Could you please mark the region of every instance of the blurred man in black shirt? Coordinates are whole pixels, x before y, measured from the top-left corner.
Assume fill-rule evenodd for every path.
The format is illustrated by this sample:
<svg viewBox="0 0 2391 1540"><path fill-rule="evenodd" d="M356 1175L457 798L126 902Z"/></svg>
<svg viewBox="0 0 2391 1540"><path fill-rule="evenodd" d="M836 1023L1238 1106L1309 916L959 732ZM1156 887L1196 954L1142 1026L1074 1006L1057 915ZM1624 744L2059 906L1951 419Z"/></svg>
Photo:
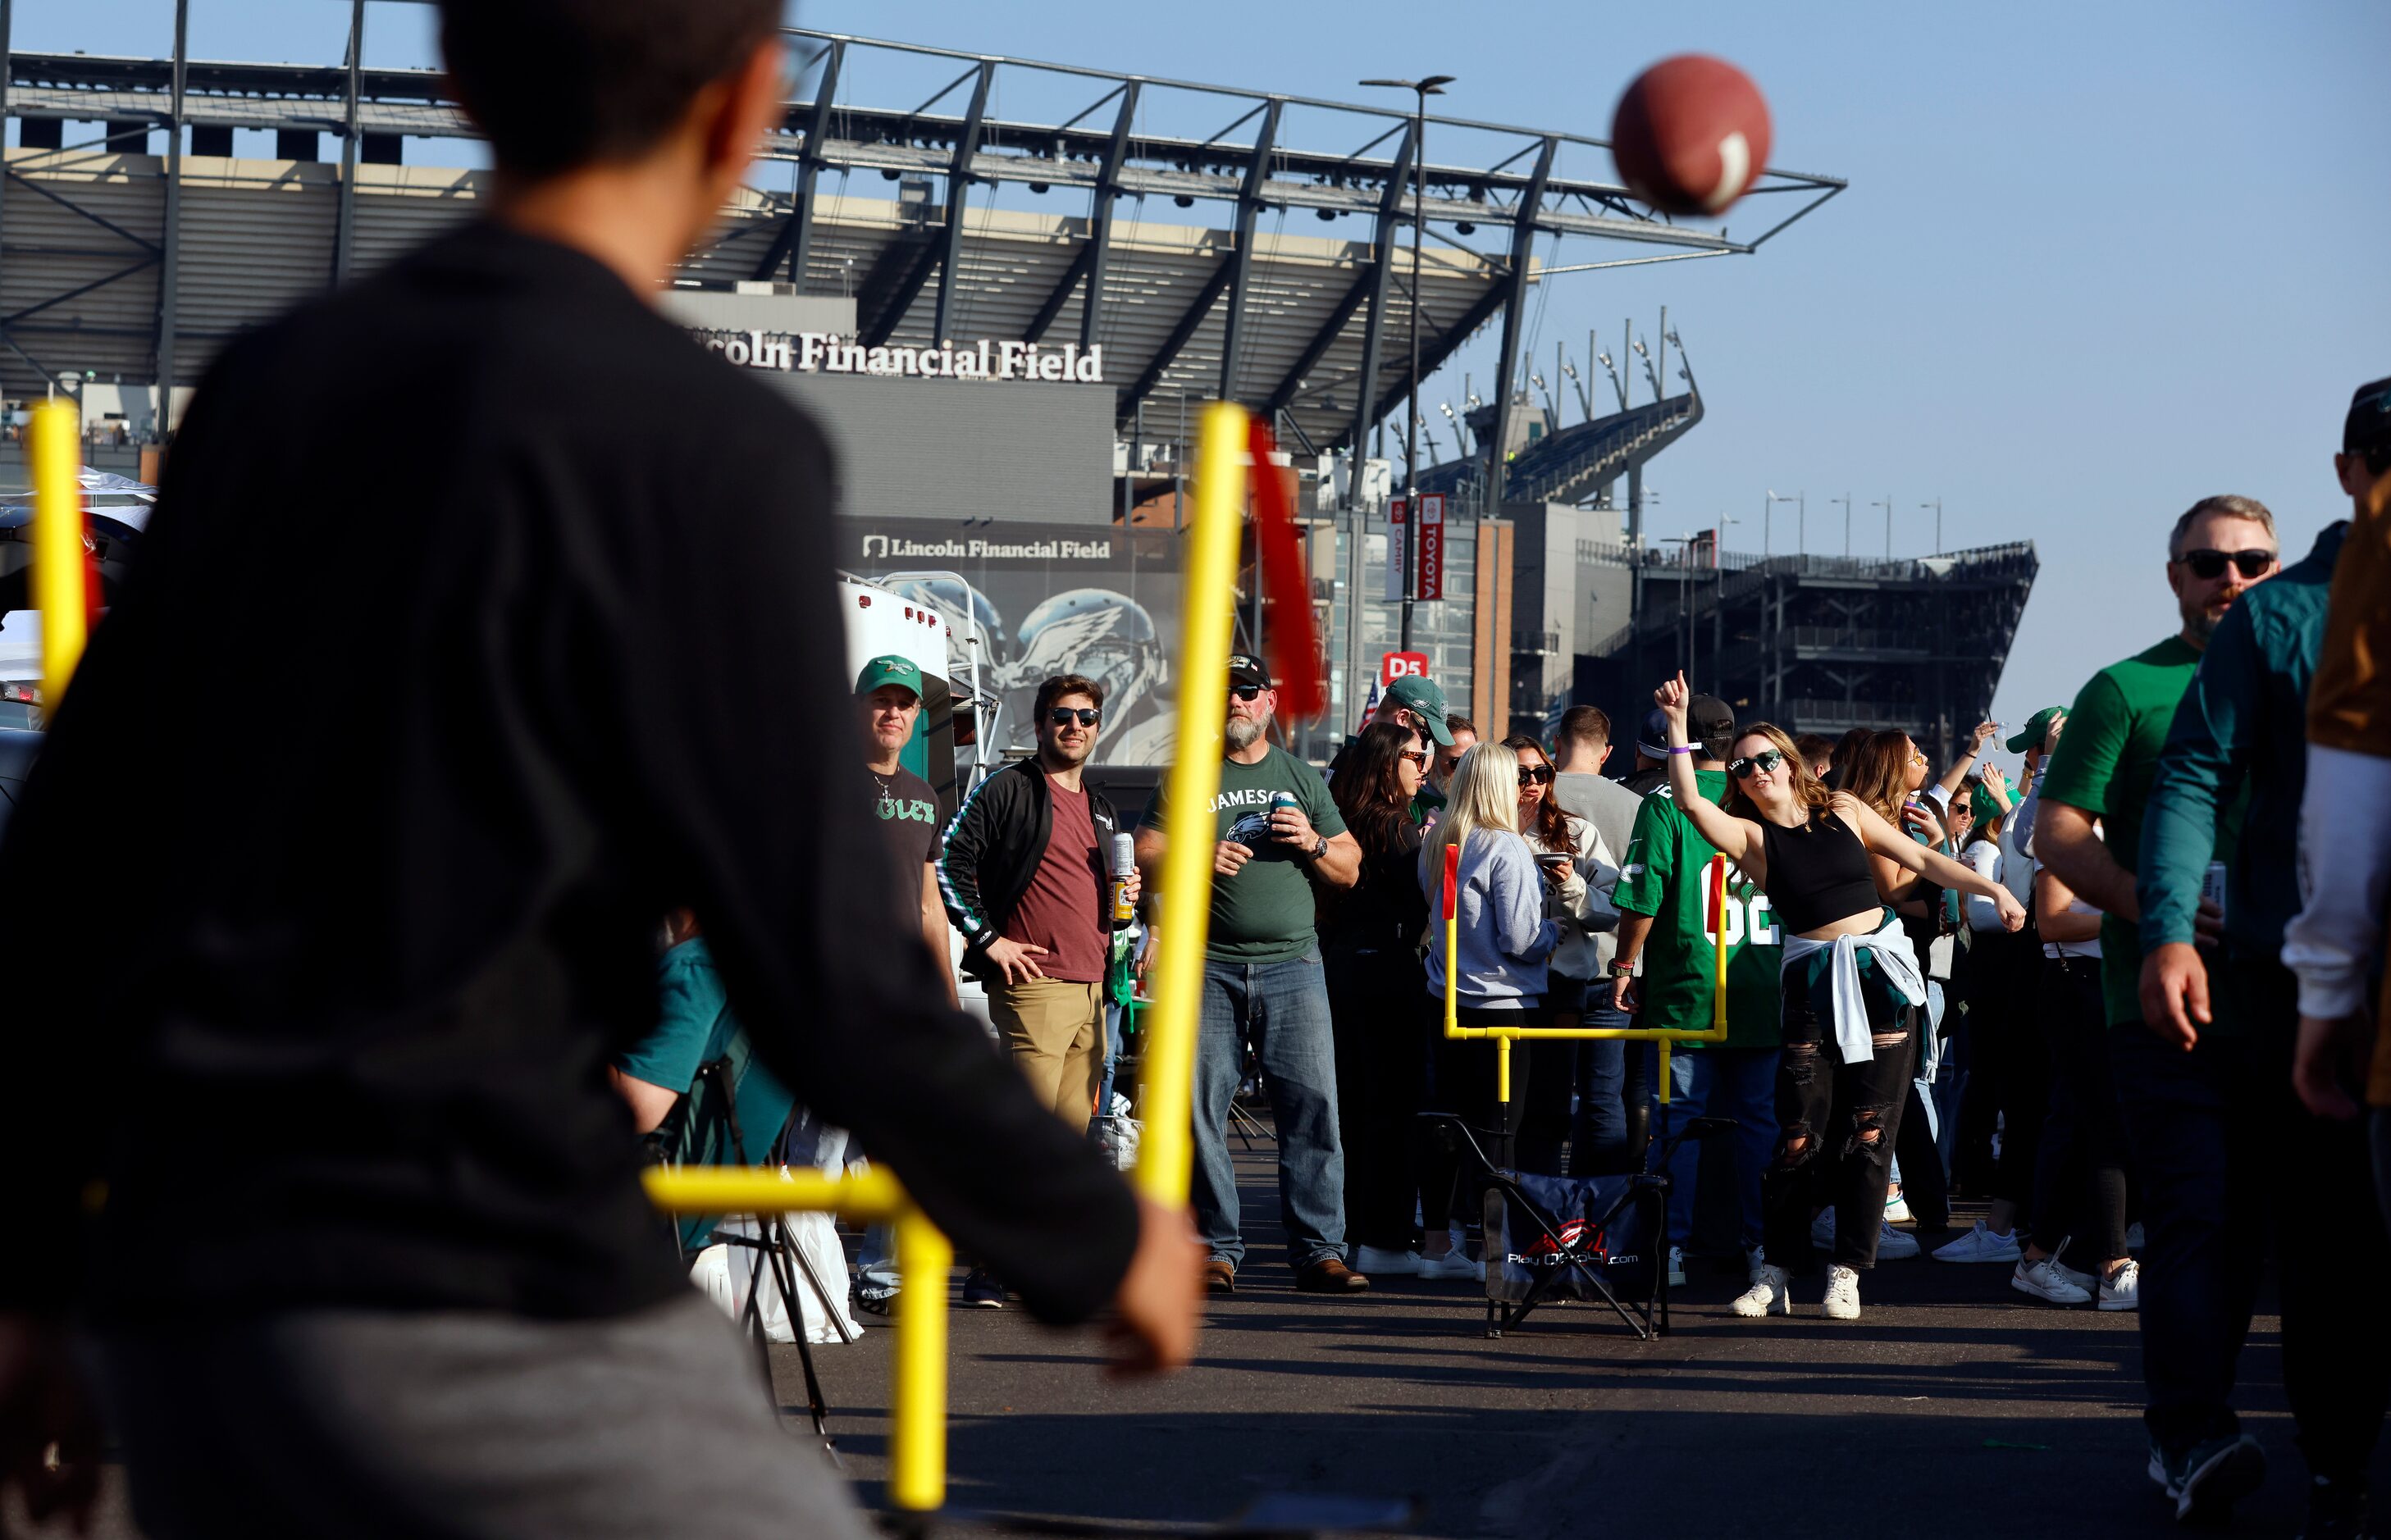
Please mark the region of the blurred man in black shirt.
<svg viewBox="0 0 2391 1540"><path fill-rule="evenodd" d="M1000 1268L1037 1315L1071 1322L1112 1303L1126 1363L1170 1364L1191 1351L1196 1268L1184 1215L1138 1202L1092 1149L1046 1113L946 995L878 831L849 813L865 796L856 751L824 752L821 733L853 724L828 533L836 473L821 433L780 398L692 344L648 302L737 187L761 131L782 113L778 0L459 0L442 8L448 74L497 162L485 216L377 275L228 344L194 397L129 589L96 635L0 851L5 924L28 958L6 1028L21 1099L6 1216L20 1244L0 1280L0 1459L37 1500L87 1502L93 1444L66 1410L65 1321L92 1325L146 1533L591 1534L860 1533L837 1483L781 1439L722 1322L691 1290L640 1187L632 1126L604 1068L654 1020L653 932L667 908L694 908L759 1053L808 1105L863 1138L958 1242ZM260 710L232 733L187 665L199 640L245 658ZM411 446L356 474L359 437L404 423ZM335 518L313 493L346 488Z"/></svg>

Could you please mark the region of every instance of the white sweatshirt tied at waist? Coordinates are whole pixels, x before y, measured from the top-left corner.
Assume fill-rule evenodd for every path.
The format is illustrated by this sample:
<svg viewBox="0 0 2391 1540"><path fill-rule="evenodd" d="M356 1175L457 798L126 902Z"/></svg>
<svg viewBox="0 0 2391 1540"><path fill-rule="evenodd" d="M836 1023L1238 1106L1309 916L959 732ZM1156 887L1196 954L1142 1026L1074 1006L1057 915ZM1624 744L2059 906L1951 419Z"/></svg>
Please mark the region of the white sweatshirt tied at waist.
<svg viewBox="0 0 2391 1540"><path fill-rule="evenodd" d="M1835 1043L1844 1064L1866 1062L1874 1057L1873 1038L1863 994L1858 955L1863 948L1872 953L1890 990L1906 1004L1914 1007L1927 1003L1927 990L1911 942L1896 919L1891 918L1874 933L1849 933L1826 942L1785 935L1779 982L1784 988L1808 988L1808 960L1821 950L1832 949L1829 978Z"/></svg>

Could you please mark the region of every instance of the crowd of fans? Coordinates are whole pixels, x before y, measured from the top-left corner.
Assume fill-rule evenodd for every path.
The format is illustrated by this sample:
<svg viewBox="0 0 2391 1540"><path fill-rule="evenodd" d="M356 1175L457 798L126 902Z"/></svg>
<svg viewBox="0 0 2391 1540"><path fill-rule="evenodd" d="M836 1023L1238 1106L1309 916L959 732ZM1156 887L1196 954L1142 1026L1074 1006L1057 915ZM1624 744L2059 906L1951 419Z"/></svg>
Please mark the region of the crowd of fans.
<svg viewBox="0 0 2391 1540"><path fill-rule="evenodd" d="M1272 741L1276 693L1260 659L1232 658L1199 1033L1193 1207L1211 1291L1233 1293L1247 1256L1229 1144L1239 1096L1259 1089L1272 1110L1287 1258L1302 1291L1357 1293L1374 1275L1483 1280L1476 1193L1454 1156L1419 1136L1423 1110L1456 1111L1524 1170L1588 1176L1633 1171L1669 1149L1668 1281L1683 1284L1702 1206L1732 1220L1739 1316L1791 1315L1795 1279L1823 1273L1823 1313L1858 1318L1861 1274L1888 1260L2006 1265L2010 1289L2039 1304L2142 1312L2152 1474L2186 1517L2217 1515L2257 1483L2264 1458L2230 1407L2267 1232L2283 1271L2285 1375L2314 1483L2315 1534L2363 1532L2363 1479L2391 1381L2391 1335L2364 1293L2388 1255L2355 1103L2366 981L2382 968L2391 680L2381 670L2391 591L2381 507L2391 485L2391 382L2360 391L2337 463L2364 536L2337 521L2302 561L2281 566L2269 510L2246 496L2204 498L2165 532L2165 569L2181 627L2008 735L2018 777L1985 760L1999 728L1985 721L1945 767L1899 730L1795 737L1668 680L1635 739L1633 771L1611 778L1612 723L1591 705L1565 712L1551 742L1484 736L1424 677L1397 680L1324 776ZM998 1038L1053 1112L1079 1129L1110 1107L1121 1008L1144 963L1131 910L1165 853L1166 799L1145 808L1127 870L1109 853L1126 821L1081 775L1103 725L1103 687L1066 674L1038 692L1036 754L985 779L940 832L929 789L898 764L922 702L903 659L875 659L858 680L880 821L921 894L924 938L942 950L952 927ZM1499 1101L1493 1053L1441 1032L1449 968L1461 1024L1708 1029L1724 976L1725 1040L1675 1046L1663 1102L1648 1042L1521 1041ZM683 1072L722 1052L704 1025L672 1018L618 1070L646 1127L669 1105L648 1065ZM2302 840L2309 733L2347 808L2363 804L2366 840ZM704 944L681 924L664 960L667 998L684 1004ZM1709 1172L1733 1186L1703 1203L1701 1145L1678 1137L1696 1118L1733 1129ZM866 1242L855 1298L885 1311L894 1279L878 1237ZM1449 848L1458 850L1453 955L1431 922ZM979 1269L963 1286L965 1303L1002 1306L1003 1282ZM1965 1232L1951 1231L1953 1194L1990 1200ZM2372 1093L2391 1103L2391 1065L2377 1058ZM1707 874L1727 861L1723 906Z"/></svg>

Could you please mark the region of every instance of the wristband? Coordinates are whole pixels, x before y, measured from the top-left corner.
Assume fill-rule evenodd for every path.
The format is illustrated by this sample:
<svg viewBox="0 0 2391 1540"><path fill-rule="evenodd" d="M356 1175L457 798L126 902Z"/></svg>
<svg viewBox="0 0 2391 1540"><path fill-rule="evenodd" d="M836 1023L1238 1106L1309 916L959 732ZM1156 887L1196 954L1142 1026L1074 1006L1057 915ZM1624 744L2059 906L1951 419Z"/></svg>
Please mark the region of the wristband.
<svg viewBox="0 0 2391 1540"><path fill-rule="evenodd" d="M1632 959L1622 959L1614 958L1607 967L1608 975L1614 979L1633 976L1635 962Z"/></svg>
<svg viewBox="0 0 2391 1540"><path fill-rule="evenodd" d="M1671 746L1667 751L1672 754L1688 754L1696 752L1699 746L1691 744Z"/></svg>

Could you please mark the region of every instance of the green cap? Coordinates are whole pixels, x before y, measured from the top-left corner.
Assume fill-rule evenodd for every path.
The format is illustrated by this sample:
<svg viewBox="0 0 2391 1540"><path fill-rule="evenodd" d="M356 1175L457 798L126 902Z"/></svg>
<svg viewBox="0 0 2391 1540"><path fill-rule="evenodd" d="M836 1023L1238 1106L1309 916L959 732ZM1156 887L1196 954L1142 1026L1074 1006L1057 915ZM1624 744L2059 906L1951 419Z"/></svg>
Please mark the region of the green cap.
<svg viewBox="0 0 2391 1540"><path fill-rule="evenodd" d="M1971 795L1971 804L1975 821L1979 824L1987 824L1997 818L2005 816L2008 811L1987 785L1980 780L1974 783Z"/></svg>
<svg viewBox="0 0 2391 1540"><path fill-rule="evenodd" d="M1391 682L1385 690L1384 698L1417 713L1427 722L1431 738L1439 746L1449 747L1454 741L1444 719L1450 713L1445 696L1439 686L1420 675L1403 675Z"/></svg>
<svg viewBox="0 0 2391 1540"><path fill-rule="evenodd" d="M2010 752L2023 752L2040 748L2053 720L2062 715L2065 708L2054 706L2044 708L2035 712L2023 729L2007 739L2005 746Z"/></svg>
<svg viewBox="0 0 2391 1540"><path fill-rule="evenodd" d="M855 691L856 696L867 696L884 685L897 685L912 691L918 699L923 695L923 674L918 665L903 656L891 654L874 657L866 662L858 677Z"/></svg>

